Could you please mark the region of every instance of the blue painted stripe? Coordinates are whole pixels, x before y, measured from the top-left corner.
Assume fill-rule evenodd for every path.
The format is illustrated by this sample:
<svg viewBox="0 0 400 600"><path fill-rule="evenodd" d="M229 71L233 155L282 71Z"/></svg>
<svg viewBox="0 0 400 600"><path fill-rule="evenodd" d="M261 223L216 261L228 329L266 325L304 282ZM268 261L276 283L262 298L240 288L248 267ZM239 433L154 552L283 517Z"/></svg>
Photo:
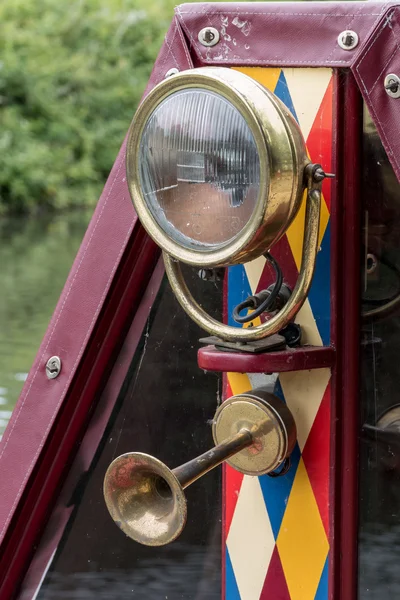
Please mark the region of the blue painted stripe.
<svg viewBox="0 0 400 600"><path fill-rule="evenodd" d="M331 240L330 223L329 221L322 241L321 248L317 255L316 267L311 288L309 294L309 301L323 344L330 345L330 322L331 318L330 301L330 254Z"/></svg>
<svg viewBox="0 0 400 600"><path fill-rule="evenodd" d="M242 327L242 325L233 320L232 313L234 308L240 303L247 299L247 297L252 295L250 285L243 265L237 265L228 268L228 325L238 327Z"/></svg>
<svg viewBox="0 0 400 600"><path fill-rule="evenodd" d="M283 102L290 111L298 123L298 120L294 106L283 70L282 70L275 89L274 92L277 97Z"/></svg>
<svg viewBox="0 0 400 600"><path fill-rule="evenodd" d="M328 596L328 586L329 564L329 554L328 554L321 576L317 591L314 600L327 600Z"/></svg>
<svg viewBox="0 0 400 600"><path fill-rule="evenodd" d="M261 489L275 539L277 539L292 487L297 470L301 454L297 443L291 455L291 466L289 470L285 475L275 478L265 475L259 477Z"/></svg>
<svg viewBox="0 0 400 600"><path fill-rule="evenodd" d="M236 581L228 549L226 546L226 575L225 579L226 595L226 600L241 600L240 595Z"/></svg>

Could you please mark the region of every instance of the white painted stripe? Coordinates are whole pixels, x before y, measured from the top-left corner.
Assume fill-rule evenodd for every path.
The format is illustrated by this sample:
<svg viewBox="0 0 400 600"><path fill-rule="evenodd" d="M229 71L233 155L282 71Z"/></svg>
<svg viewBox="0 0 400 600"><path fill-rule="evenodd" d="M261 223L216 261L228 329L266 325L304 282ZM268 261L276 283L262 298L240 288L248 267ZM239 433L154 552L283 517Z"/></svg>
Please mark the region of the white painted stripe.
<svg viewBox="0 0 400 600"><path fill-rule="evenodd" d="M306 141L311 130L326 91L332 76L332 69L316 68L285 68L283 70L302 133ZM318 162L318 156L311 159Z"/></svg>
<svg viewBox="0 0 400 600"><path fill-rule="evenodd" d="M227 545L241 600L259 600L268 568L275 546L275 541L265 503L263 497L258 477L253 477L245 475L243 480L227 540Z"/></svg>
<svg viewBox="0 0 400 600"><path fill-rule="evenodd" d="M249 283L253 295L256 290L264 268L266 261L266 259L262 256L258 258L245 264L244 266Z"/></svg>
<svg viewBox="0 0 400 600"><path fill-rule="evenodd" d="M288 372L280 374L280 381L286 402L294 417L297 428L297 438L301 452L303 450L329 381L331 373L329 368L323 368L313 370Z"/></svg>

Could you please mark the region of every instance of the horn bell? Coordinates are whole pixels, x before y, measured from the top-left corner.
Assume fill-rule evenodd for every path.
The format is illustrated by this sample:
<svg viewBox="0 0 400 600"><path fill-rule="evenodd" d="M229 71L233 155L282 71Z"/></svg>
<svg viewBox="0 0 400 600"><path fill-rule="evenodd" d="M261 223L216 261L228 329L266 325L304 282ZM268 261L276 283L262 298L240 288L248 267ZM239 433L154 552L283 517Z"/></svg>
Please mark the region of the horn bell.
<svg viewBox="0 0 400 600"><path fill-rule="evenodd" d="M150 546L159 546L167 544L175 540L180 534L185 525L187 517L187 505L183 488L175 475L163 462L152 456L142 453L126 453L115 459L108 468L104 480L104 495L107 507L114 521L127 536L142 544Z"/></svg>

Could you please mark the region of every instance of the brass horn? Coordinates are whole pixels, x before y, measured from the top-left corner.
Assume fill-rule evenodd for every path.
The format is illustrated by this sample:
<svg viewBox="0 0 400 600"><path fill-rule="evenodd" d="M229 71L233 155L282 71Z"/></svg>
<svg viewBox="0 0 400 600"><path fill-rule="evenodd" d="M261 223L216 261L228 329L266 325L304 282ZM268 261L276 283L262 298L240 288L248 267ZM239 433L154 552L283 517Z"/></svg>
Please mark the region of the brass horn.
<svg viewBox="0 0 400 600"><path fill-rule="evenodd" d="M232 397L221 405L215 413L212 429L215 447L172 470L155 457L142 453L126 453L115 459L107 470L104 481L104 496L107 507L114 521L125 534L139 543L150 546L160 546L172 542L179 536L185 525L187 516L187 506L184 489L209 471L225 461L240 472L250 475L260 475L274 471L290 456L296 441L296 426L292 415L287 407L280 399L262 388Z"/></svg>

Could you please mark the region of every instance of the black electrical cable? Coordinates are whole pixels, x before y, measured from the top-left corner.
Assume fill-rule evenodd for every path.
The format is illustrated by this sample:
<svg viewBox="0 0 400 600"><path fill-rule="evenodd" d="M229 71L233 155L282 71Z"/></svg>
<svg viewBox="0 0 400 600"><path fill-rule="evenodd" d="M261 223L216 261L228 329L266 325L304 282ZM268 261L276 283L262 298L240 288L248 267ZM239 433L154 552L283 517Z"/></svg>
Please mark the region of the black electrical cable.
<svg viewBox="0 0 400 600"><path fill-rule="evenodd" d="M273 267L276 275L276 281L272 290L262 302L259 305L257 295L248 297L246 300L236 306L233 310L233 317L235 321L242 324L250 322L272 307L281 289L283 282L283 275L280 266L270 253L268 251L264 256ZM247 308L253 308L256 310L245 316L240 316L240 312Z"/></svg>

